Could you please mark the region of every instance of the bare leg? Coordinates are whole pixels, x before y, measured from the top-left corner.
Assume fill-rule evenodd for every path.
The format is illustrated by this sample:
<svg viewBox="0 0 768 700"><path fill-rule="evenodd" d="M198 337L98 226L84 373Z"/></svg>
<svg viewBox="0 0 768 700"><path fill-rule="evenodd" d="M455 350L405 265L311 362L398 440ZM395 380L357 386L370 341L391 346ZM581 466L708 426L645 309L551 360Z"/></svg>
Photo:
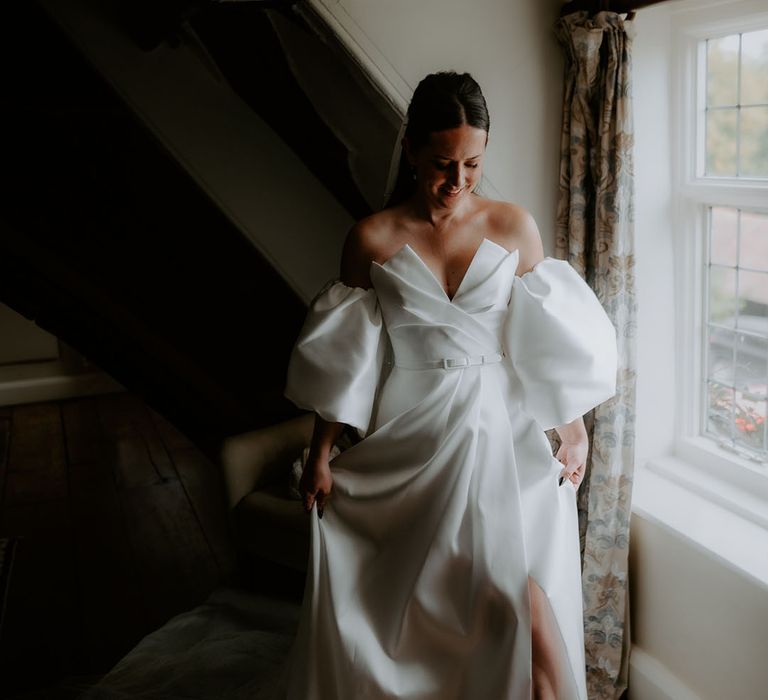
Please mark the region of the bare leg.
<svg viewBox="0 0 768 700"><path fill-rule="evenodd" d="M528 576L532 618L532 661L533 683L533 700L563 700L567 698L576 697L568 680L570 676L569 662L562 641L559 628L545 593L532 577Z"/></svg>

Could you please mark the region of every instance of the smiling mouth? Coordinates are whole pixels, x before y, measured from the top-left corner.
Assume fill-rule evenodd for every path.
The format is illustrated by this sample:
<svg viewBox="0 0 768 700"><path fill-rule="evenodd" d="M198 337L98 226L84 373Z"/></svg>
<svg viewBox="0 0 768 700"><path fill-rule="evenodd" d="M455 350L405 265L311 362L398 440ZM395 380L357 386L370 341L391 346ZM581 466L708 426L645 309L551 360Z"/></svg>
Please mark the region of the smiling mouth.
<svg viewBox="0 0 768 700"><path fill-rule="evenodd" d="M462 192L465 188L461 188L461 189L453 191L443 189L444 194L448 196L455 196Z"/></svg>

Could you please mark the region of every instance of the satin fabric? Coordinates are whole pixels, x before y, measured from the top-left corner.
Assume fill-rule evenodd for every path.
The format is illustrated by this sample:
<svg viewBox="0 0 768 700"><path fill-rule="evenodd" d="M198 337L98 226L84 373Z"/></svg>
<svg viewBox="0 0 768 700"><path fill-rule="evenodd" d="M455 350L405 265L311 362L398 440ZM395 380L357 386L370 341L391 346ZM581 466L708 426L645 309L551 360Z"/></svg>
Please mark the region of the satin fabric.
<svg viewBox="0 0 768 700"><path fill-rule="evenodd" d="M423 700L530 699L532 692L530 575L546 594L548 622L558 645L561 700L587 700L576 490L570 481L557 485L562 465L554 458L543 429L567 423L616 394L616 332L594 293L566 262L547 257L522 276L516 276L519 254L484 238L452 300L413 249L407 244L383 264L371 263L372 289L353 288L334 280L314 298L290 360L285 395L326 419L352 424L364 439L332 460L333 488L321 519L311 510L311 542L301 619L285 674L288 700ZM425 361L503 352L502 362L453 368L405 369Z"/></svg>

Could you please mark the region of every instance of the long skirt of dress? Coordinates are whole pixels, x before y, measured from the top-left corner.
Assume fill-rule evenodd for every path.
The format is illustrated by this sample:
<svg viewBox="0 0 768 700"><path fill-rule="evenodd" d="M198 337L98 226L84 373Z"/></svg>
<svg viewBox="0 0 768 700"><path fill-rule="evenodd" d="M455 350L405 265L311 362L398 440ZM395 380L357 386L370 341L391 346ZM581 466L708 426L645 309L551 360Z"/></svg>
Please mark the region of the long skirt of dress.
<svg viewBox="0 0 768 700"><path fill-rule="evenodd" d="M506 359L500 363L446 370L416 371L394 367L383 387L371 433L332 461L333 490L320 520L315 506L311 513L311 546L301 618L286 677L289 700L528 700L532 695L532 615L529 576L543 594L544 604L537 619L550 644L557 649L554 680L559 700L586 700L580 564L575 486L569 481L557 485L562 465L554 458L543 429L510 399L520 393Z"/></svg>

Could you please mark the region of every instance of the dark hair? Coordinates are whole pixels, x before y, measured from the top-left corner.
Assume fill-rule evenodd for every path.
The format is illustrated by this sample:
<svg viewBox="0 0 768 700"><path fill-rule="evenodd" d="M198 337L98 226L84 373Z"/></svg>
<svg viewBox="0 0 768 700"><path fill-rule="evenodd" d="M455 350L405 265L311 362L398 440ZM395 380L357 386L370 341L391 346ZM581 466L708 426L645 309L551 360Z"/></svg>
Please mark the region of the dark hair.
<svg viewBox="0 0 768 700"><path fill-rule="evenodd" d="M455 128L464 124L489 131L490 120L485 99L479 85L469 73L458 74L454 71L442 71L428 75L420 81L415 90L407 111L407 122L404 134L408 138L414 151L427 143L432 132ZM413 190L413 180L411 168L404 149L401 153L398 171L393 189L386 202L385 208L398 204L409 197Z"/></svg>

